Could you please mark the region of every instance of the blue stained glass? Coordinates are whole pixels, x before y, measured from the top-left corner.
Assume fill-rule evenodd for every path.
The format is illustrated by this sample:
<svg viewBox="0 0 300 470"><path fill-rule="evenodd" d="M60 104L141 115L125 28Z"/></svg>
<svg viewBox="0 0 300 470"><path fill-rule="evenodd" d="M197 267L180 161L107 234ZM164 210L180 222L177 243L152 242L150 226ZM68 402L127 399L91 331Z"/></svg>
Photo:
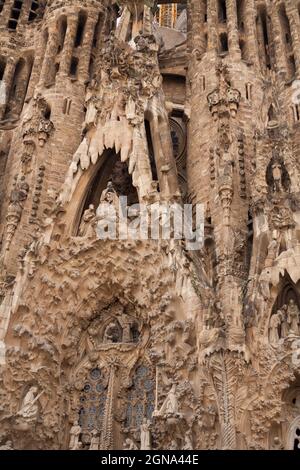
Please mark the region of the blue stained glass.
<svg viewBox="0 0 300 470"><path fill-rule="evenodd" d="M153 384L151 380L150 379L146 379L144 382L145 389L148 391L148 390L152 390L153 386Z"/></svg>
<svg viewBox="0 0 300 470"><path fill-rule="evenodd" d="M101 374L101 373L100 369L96 368L94 369L90 372L90 377L94 380L98 380L100 378Z"/></svg>
<svg viewBox="0 0 300 470"><path fill-rule="evenodd" d="M85 384L84 387L84 392L89 392L91 389L92 388L90 384Z"/></svg>

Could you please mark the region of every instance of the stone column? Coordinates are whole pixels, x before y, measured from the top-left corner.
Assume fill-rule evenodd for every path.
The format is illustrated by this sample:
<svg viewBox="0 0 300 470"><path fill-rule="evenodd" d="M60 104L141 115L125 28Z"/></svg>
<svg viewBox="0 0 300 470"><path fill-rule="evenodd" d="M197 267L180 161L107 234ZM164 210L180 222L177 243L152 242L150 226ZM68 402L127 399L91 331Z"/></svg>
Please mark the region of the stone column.
<svg viewBox="0 0 300 470"><path fill-rule="evenodd" d="M4 118L7 103L8 103L12 85L13 83L15 70L17 62L16 58L9 57L7 61L3 77L3 81L5 84L5 99L3 104L0 104L0 120Z"/></svg>
<svg viewBox="0 0 300 470"><path fill-rule="evenodd" d="M251 63L252 63L257 67L259 67L259 57L258 46L256 37L257 33L256 28L256 16L257 14L254 0L245 0L245 19L244 17L245 33L246 43L247 57Z"/></svg>
<svg viewBox="0 0 300 470"><path fill-rule="evenodd" d="M78 74L79 80L84 83L89 80L89 67L91 56L92 51L94 34L97 18L93 18L89 17L87 20L85 27L83 43L81 49L78 68L79 72Z"/></svg>
<svg viewBox="0 0 300 470"><path fill-rule="evenodd" d="M274 41L276 61L278 71L287 74L286 53L285 45L283 42L282 35L282 31L279 17L278 8L273 8L271 15L272 29Z"/></svg>
<svg viewBox="0 0 300 470"><path fill-rule="evenodd" d="M4 26L7 27L7 24L9 20L14 0L6 0L3 7L2 11L0 15L0 26Z"/></svg>
<svg viewBox="0 0 300 470"><path fill-rule="evenodd" d="M204 26L205 22L205 0L194 0L190 2L190 22L192 26L191 28L192 38L191 37L192 50L195 49L199 50L201 57L206 51L206 46Z"/></svg>
<svg viewBox="0 0 300 470"><path fill-rule="evenodd" d="M216 0L207 0L207 17L208 39L208 51L214 50L216 51L218 46L217 27L217 7Z"/></svg>
<svg viewBox="0 0 300 470"><path fill-rule="evenodd" d="M78 23L78 12L73 16L68 16L67 25L67 29L64 42L63 49L61 55L59 74L60 75L68 76L70 72L70 68L71 64L75 40L77 31Z"/></svg>
<svg viewBox="0 0 300 470"><path fill-rule="evenodd" d="M298 78L300 75L300 17L296 6L286 3L286 11L288 19L289 20L292 39L293 51L295 60L296 68L296 74Z"/></svg>
<svg viewBox="0 0 300 470"><path fill-rule="evenodd" d="M57 54L58 46L58 33L57 26L56 22L49 25L48 32L49 33L47 46L41 72L39 84L42 85L48 85L52 83L54 76L54 62Z"/></svg>
<svg viewBox="0 0 300 470"><path fill-rule="evenodd" d="M32 0L24 0L23 3L19 18L18 23L19 24L27 24Z"/></svg>
<svg viewBox="0 0 300 470"><path fill-rule="evenodd" d="M226 0L227 18L228 42L230 55L235 57L237 60L241 60L241 53L239 45L239 35L237 19L237 15L236 4L235 0Z"/></svg>
<svg viewBox="0 0 300 470"><path fill-rule="evenodd" d="M28 88L25 101L28 102L32 97L37 84L39 80L42 65L45 54L47 44L45 35L43 30L38 38L36 50L32 70L31 77Z"/></svg>

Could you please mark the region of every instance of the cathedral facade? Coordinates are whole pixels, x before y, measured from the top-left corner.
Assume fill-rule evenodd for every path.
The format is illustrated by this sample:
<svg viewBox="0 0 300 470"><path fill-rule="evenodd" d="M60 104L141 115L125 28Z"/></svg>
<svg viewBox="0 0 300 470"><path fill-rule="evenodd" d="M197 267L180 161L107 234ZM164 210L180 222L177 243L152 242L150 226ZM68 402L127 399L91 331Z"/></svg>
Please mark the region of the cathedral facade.
<svg viewBox="0 0 300 470"><path fill-rule="evenodd" d="M85 450L300 449L300 0L189 0L175 3L135 0L0 0L0 268L0 449ZM195 230L199 208L202 234L200 245L189 244L187 232L175 238L175 218L167 238L162 233L165 223L159 215L159 236L133 236L128 227L137 227L155 208L168 205L191 208L191 224ZM119 225L112 237L109 232L112 225ZM121 210L120 199L126 197L126 207ZM108 215L101 212L103 206L112 210Z"/></svg>

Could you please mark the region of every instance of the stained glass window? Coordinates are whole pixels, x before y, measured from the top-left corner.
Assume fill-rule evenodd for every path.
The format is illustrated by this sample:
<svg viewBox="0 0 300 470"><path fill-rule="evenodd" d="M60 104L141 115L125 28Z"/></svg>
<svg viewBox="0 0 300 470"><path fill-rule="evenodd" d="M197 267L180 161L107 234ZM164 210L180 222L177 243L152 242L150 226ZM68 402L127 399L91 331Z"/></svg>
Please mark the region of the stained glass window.
<svg viewBox="0 0 300 470"><path fill-rule="evenodd" d="M133 384L129 391L127 398L126 417L125 426L131 428L138 428L142 423L144 418L151 419L154 408L154 381L151 372L148 367L141 365L136 369L133 380Z"/></svg>
<svg viewBox="0 0 300 470"><path fill-rule="evenodd" d="M82 429L83 441L85 441L93 430L97 430L100 431L104 414L107 391L104 383L104 379L100 369L96 368L91 370L88 379L84 385L80 399L79 423Z"/></svg>

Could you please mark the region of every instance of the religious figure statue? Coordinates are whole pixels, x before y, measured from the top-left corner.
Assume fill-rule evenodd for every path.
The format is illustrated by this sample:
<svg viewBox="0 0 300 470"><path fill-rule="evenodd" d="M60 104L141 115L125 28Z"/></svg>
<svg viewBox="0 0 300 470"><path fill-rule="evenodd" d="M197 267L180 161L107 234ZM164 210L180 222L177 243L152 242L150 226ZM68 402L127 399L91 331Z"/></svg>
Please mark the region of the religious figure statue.
<svg viewBox="0 0 300 470"><path fill-rule="evenodd" d="M81 433L81 428L76 419L70 431L70 438L69 449L72 450L77 450L80 448L79 441L79 437Z"/></svg>
<svg viewBox="0 0 300 470"><path fill-rule="evenodd" d="M178 402L176 392L176 386L177 385L173 384L167 396L164 401L160 410L159 411L159 415L172 414L177 414L178 412Z"/></svg>
<svg viewBox="0 0 300 470"><path fill-rule="evenodd" d="M25 396L22 403L21 407L17 415L23 418L28 421L32 421L36 419L37 418L38 410L38 404L37 402L42 393L38 394L38 389L36 386L32 386L28 391Z"/></svg>
<svg viewBox="0 0 300 470"><path fill-rule="evenodd" d="M118 327L118 325L114 322L112 320L106 328L104 333L103 342L107 344L112 343L116 343L121 341L121 340Z"/></svg>
<svg viewBox="0 0 300 470"><path fill-rule="evenodd" d="M169 446L168 450L178 450L178 445L176 440L174 438L171 442L170 446Z"/></svg>
<svg viewBox="0 0 300 470"><path fill-rule="evenodd" d="M281 313L281 322L282 320L281 329L281 333L280 337L284 339L285 338L288 336L289 332L288 313L288 308L286 304L282 306L280 311Z"/></svg>
<svg viewBox="0 0 300 470"><path fill-rule="evenodd" d="M8 450L6 451L14 450L13 447L12 441L8 440L7 440L4 445L0 446L0 451L1 451L4 450L2 451Z"/></svg>
<svg viewBox="0 0 300 470"><path fill-rule="evenodd" d="M279 309L276 313L271 316L269 327L269 339L271 344L273 345L277 345L280 338L279 337L279 328L281 324L282 320L282 313Z"/></svg>
<svg viewBox="0 0 300 470"><path fill-rule="evenodd" d="M117 236L117 223L119 219L119 198L113 186L112 182L108 182L107 188L103 191L100 198L100 202L96 212L97 228L97 234L98 238L102 239L109 238L113 238Z"/></svg>
<svg viewBox="0 0 300 470"><path fill-rule="evenodd" d="M193 450L192 437L191 431L189 430L185 435L184 442L184 446L183 444L182 450Z"/></svg>
<svg viewBox="0 0 300 470"><path fill-rule="evenodd" d="M276 436L277 437L274 437L272 446L272 450L283 450L284 448L284 447L280 439Z"/></svg>
<svg viewBox="0 0 300 470"><path fill-rule="evenodd" d="M277 236L278 235L274 234L272 235L272 239L269 244L266 258L265 263L265 267L269 267L273 266L274 261L276 258L278 254L279 242L278 244Z"/></svg>
<svg viewBox="0 0 300 470"><path fill-rule="evenodd" d="M281 164L278 162L274 162L272 166L273 185L273 190L276 192L280 192L282 188L281 181L282 175Z"/></svg>
<svg viewBox="0 0 300 470"><path fill-rule="evenodd" d="M138 447L137 446L131 438L126 438L126 439L123 445L124 450L138 450Z"/></svg>
<svg viewBox="0 0 300 470"><path fill-rule="evenodd" d="M118 207L119 199L116 191L115 190L111 181L109 181L106 188L102 193L100 199L100 203L107 202L107 203L116 205L116 207Z"/></svg>
<svg viewBox="0 0 300 470"><path fill-rule="evenodd" d="M90 227L91 223L95 217L95 211L94 206L95 205L91 204L88 209L85 210L83 215L82 218L79 229L79 233L78 233L80 237L85 237L83 236L87 235L88 229Z"/></svg>
<svg viewBox="0 0 300 470"><path fill-rule="evenodd" d="M92 436L90 444L89 450L99 450L100 438L97 430L93 430L91 434L92 434Z"/></svg>
<svg viewBox="0 0 300 470"><path fill-rule="evenodd" d="M296 335L299 335L299 311L298 307L293 299L290 299L288 306L288 323L290 327L290 332L292 332Z"/></svg>
<svg viewBox="0 0 300 470"><path fill-rule="evenodd" d="M148 420L145 418L144 417L142 425L140 427L140 432L141 446L141 450L151 450L151 439L150 424L150 420Z"/></svg>

